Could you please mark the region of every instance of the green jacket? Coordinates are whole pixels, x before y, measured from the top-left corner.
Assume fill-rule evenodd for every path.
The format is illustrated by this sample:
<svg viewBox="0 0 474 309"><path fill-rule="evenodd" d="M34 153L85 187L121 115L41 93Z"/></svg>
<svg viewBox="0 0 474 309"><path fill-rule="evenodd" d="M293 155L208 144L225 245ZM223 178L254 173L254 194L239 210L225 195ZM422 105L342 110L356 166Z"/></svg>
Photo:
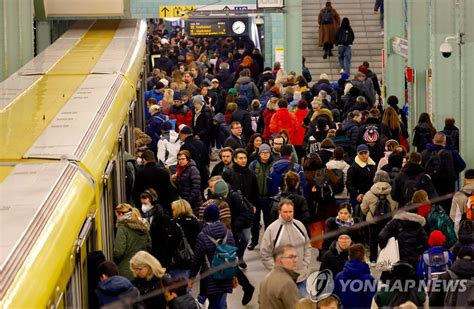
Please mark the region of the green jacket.
<svg viewBox="0 0 474 309"><path fill-rule="evenodd" d="M270 161L265 164L260 162L260 158L257 158L257 159L251 162L249 166L249 169L253 171L256 174L259 192L259 196L260 198L265 197L267 197L267 176L270 172L273 162L270 158Z"/></svg>
<svg viewBox="0 0 474 309"><path fill-rule="evenodd" d="M117 231L114 243L114 249L113 253L115 262L117 265L119 270L119 274L131 280L135 279L130 269L129 262L132 257L139 251L143 250L148 251L151 249L151 239L149 233L149 228L147 224L141 221L138 222L127 219L117 222Z"/></svg>

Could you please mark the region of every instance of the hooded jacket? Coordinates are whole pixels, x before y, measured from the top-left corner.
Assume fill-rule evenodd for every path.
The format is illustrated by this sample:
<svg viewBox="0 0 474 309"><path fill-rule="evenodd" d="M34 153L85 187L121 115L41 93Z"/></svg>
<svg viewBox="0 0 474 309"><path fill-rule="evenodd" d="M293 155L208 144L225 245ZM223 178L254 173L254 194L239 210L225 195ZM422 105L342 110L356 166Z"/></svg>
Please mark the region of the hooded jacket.
<svg viewBox="0 0 474 309"><path fill-rule="evenodd" d="M260 308L277 309L284 309L293 308L300 298L298 288L295 282L298 277L298 273L280 266L275 266L273 270L265 276L260 285L259 304Z"/></svg>
<svg viewBox="0 0 474 309"><path fill-rule="evenodd" d="M140 292L132 284L128 279L122 276L112 276L103 281L100 281L95 291L99 301L99 305L102 307L103 306L125 298L138 299L140 296Z"/></svg>
<svg viewBox="0 0 474 309"><path fill-rule="evenodd" d="M182 144L178 133L173 130L167 132L163 132L158 142L157 149L157 159L164 164L165 167L168 168L171 166L177 166L177 155Z"/></svg>
<svg viewBox="0 0 474 309"><path fill-rule="evenodd" d="M269 129L271 134L278 133L282 130L287 130L288 132L289 143L292 143L295 139L297 120L295 115L289 112L288 108L279 108L276 112L271 118L270 123Z"/></svg>
<svg viewBox="0 0 474 309"><path fill-rule="evenodd" d="M428 237L423 227L426 223L425 218L417 214L401 211L396 213L392 220L383 228L379 235L379 245L381 249L385 248L390 237L395 237L398 241L400 259L408 262L416 269L420 255L428 248Z"/></svg>
<svg viewBox="0 0 474 309"><path fill-rule="evenodd" d="M242 126L242 131L245 138L250 138L250 137L254 132L252 128L251 116L249 111L247 110L250 103L245 97L241 96L239 96L236 101L237 101L238 109L232 113L231 117L231 121L238 121Z"/></svg>
<svg viewBox="0 0 474 309"><path fill-rule="evenodd" d="M130 269L129 262L132 257L139 251L143 250L148 251L151 247L151 239L149 233L149 226L142 221L136 221L129 219L124 219L117 222L117 231L114 242L114 248L113 252L114 260L118 267L120 275L125 277L130 280L133 280L133 275Z"/></svg>
<svg viewBox="0 0 474 309"><path fill-rule="evenodd" d="M187 126L192 127L193 121L193 116L192 111L189 109L190 108L183 103L181 105L177 106L174 105L174 104L170 106L169 111L169 115L170 119L176 119L176 128L178 128L181 124L185 124Z"/></svg>
<svg viewBox="0 0 474 309"><path fill-rule="evenodd" d="M311 245L305 227L302 222L295 219L288 221L283 220L280 215L278 219L268 226L264 233L260 249L261 258L263 264L268 270L272 270L274 267L273 251L278 247L286 244L290 244L294 246L297 252L298 259L296 272L299 274L297 282L301 282L307 278L309 274L309 269L311 254Z"/></svg>
<svg viewBox="0 0 474 309"><path fill-rule="evenodd" d="M369 222L373 221L374 216L373 215L376 211L380 195L385 197L389 203L392 212L393 214L398 207L398 203L392 199L390 193L392 188L390 184L386 182L376 182L364 196L361 205L361 210L364 215L367 215L366 220Z"/></svg>
<svg viewBox="0 0 474 309"><path fill-rule="evenodd" d="M252 87L253 91L253 94L254 98L258 98L259 96L259 92L257 87L250 77L246 76L242 76L237 79L234 87L238 90L240 89L241 85L248 84L250 83Z"/></svg>
<svg viewBox="0 0 474 309"><path fill-rule="evenodd" d="M364 286L376 286L376 281L371 275L369 267L366 263L356 259L351 259L346 263L342 272L338 273L335 278L334 294L336 294L340 298L344 308L369 308L376 290L369 289L358 292L354 292L350 290L348 283L353 280L359 280L364 282ZM346 289L342 290L344 286Z"/></svg>

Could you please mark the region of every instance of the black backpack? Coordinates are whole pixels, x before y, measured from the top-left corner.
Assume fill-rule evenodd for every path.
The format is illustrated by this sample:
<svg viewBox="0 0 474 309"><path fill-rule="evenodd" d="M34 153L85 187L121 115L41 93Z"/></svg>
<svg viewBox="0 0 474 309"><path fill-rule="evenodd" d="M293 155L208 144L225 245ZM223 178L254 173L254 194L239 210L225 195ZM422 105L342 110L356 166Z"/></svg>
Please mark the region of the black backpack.
<svg viewBox="0 0 474 309"><path fill-rule="evenodd" d="M431 152L430 156L424 165L425 173L429 175L436 188L436 184L442 184L447 182L445 181L454 181L454 174L452 171L453 163L453 159L451 153L446 150L442 149L440 150Z"/></svg>
<svg viewBox="0 0 474 309"><path fill-rule="evenodd" d="M420 189L424 189L422 183L423 185L425 177L428 177L424 174L420 174L422 175L409 176L405 182L404 185L403 198L404 196L405 203L410 203L415 192Z"/></svg>
<svg viewBox="0 0 474 309"><path fill-rule="evenodd" d="M241 202L244 207L246 211L242 213L242 217L244 222L244 228L248 228L252 226L254 213L253 211L253 207L249 200L244 196L240 190L231 190L228 197L233 196L238 200L241 199ZM235 195L239 195L236 198ZM229 200L229 205L231 205L230 202Z"/></svg>
<svg viewBox="0 0 474 309"><path fill-rule="evenodd" d="M378 200L376 208L374 212L373 214L372 212L373 217L383 216L389 213L391 213L391 209L390 204L388 200L386 195L378 195L372 192L377 198Z"/></svg>
<svg viewBox="0 0 474 309"><path fill-rule="evenodd" d="M322 24L332 24L333 22L333 17L332 10L328 9L325 9L322 13L322 19L321 17Z"/></svg>
<svg viewBox="0 0 474 309"><path fill-rule="evenodd" d="M315 185L317 189L316 194L318 201L323 202L333 199L334 199L334 192L329 179L326 172L326 168L325 167L320 175L316 175L314 178Z"/></svg>

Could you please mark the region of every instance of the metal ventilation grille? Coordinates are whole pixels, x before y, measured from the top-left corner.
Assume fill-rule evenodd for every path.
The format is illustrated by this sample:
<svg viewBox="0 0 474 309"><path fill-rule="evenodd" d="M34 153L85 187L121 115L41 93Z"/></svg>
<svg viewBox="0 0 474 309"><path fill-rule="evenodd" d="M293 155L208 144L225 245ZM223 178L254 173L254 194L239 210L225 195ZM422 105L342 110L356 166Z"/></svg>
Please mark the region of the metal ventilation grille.
<svg viewBox="0 0 474 309"><path fill-rule="evenodd" d="M65 168L61 176L51 192L41 206L36 214L31 221L30 225L26 228L21 237L17 241L13 249L7 258L3 268L1 271L2 273L0 281L0 298L4 298L5 294L31 250L57 207L60 200L64 194L69 184L76 173L77 169L74 165L68 164Z"/></svg>
<svg viewBox="0 0 474 309"><path fill-rule="evenodd" d="M122 75L117 75L114 83L96 114L91 124L88 128L86 133L83 138L74 152L74 157L81 161L86 152L89 148L107 112L113 103L118 92L123 79Z"/></svg>

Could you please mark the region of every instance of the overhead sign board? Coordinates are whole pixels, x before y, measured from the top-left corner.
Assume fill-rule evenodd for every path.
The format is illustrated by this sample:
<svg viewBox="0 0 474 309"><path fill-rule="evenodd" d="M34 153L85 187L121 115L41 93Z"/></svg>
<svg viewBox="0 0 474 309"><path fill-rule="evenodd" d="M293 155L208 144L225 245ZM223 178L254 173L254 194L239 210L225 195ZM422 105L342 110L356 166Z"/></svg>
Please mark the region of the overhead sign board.
<svg viewBox="0 0 474 309"><path fill-rule="evenodd" d="M392 40L392 48L393 52L403 57L408 58L408 40L398 37L394 37Z"/></svg>
<svg viewBox="0 0 474 309"><path fill-rule="evenodd" d="M160 6L159 9L159 18L188 18L189 16L189 12L194 11L197 7L194 5L184 5L180 6Z"/></svg>
<svg viewBox="0 0 474 309"><path fill-rule="evenodd" d="M225 18L193 18L186 21L185 26L186 32L192 37L222 36L249 36L249 20L247 17L235 18Z"/></svg>
<svg viewBox="0 0 474 309"><path fill-rule="evenodd" d="M257 0L257 8L283 8L284 6L284 0Z"/></svg>

